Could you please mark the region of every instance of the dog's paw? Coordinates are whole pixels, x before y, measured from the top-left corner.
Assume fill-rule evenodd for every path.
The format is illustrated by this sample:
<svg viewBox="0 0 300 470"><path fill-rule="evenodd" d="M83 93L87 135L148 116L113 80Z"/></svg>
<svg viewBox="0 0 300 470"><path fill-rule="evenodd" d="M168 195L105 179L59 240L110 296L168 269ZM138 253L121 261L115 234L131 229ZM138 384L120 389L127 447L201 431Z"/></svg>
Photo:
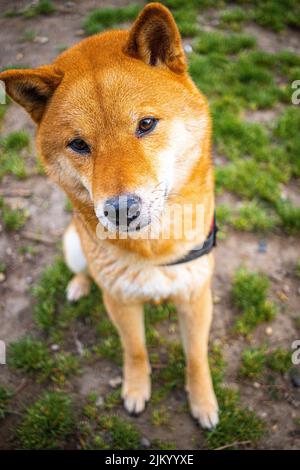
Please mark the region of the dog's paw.
<svg viewBox="0 0 300 470"><path fill-rule="evenodd" d="M146 378L139 385L135 384L134 388L132 385L127 387L125 382L123 389L122 395L124 406L128 413L134 415L138 415L144 411L146 405L150 398L151 394L151 387L150 378L148 377Z"/></svg>
<svg viewBox="0 0 300 470"><path fill-rule="evenodd" d="M204 429L209 430L213 430L217 425L219 421L218 410L218 405L216 400L208 401L206 402L198 400L197 403L190 401L190 407L191 413L193 417L200 425Z"/></svg>
<svg viewBox="0 0 300 470"><path fill-rule="evenodd" d="M75 302L79 300L81 298L88 295L90 291L91 283L90 279L84 274L77 274L72 278L67 287L66 292L67 300L71 302Z"/></svg>

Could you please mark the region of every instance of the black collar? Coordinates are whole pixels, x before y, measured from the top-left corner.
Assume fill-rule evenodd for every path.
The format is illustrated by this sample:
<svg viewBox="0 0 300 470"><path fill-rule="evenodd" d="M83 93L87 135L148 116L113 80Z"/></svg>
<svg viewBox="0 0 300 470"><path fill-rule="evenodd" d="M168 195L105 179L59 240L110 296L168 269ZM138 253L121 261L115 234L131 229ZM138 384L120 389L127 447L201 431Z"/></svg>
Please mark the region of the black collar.
<svg viewBox="0 0 300 470"><path fill-rule="evenodd" d="M200 247L196 247L181 258L173 262L162 265L163 266L171 266L185 263L191 261L200 257L208 254L213 248L216 244L217 239L216 237L218 229L216 222L216 214L214 211L214 215L212 224L211 229L208 236L204 242Z"/></svg>

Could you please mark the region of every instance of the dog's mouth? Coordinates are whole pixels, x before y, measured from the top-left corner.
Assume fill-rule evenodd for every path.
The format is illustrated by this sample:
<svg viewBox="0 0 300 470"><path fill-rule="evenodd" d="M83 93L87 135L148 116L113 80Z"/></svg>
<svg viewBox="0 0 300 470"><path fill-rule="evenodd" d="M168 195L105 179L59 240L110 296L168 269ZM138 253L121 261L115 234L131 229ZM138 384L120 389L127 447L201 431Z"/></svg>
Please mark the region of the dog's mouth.
<svg viewBox="0 0 300 470"><path fill-rule="evenodd" d="M151 191L147 192L144 190L139 193L127 193L115 196L99 201L95 206L95 213L102 227L108 232L114 235L119 235L126 234L127 236L147 233L155 228L156 231L160 224L161 215L167 198L168 192L164 187L156 187Z"/></svg>
<svg viewBox="0 0 300 470"><path fill-rule="evenodd" d="M145 228L151 224L151 217L144 218L137 220L132 221L129 223L114 223L108 220L105 215L98 216L99 221L105 229L114 234L132 234L141 232Z"/></svg>

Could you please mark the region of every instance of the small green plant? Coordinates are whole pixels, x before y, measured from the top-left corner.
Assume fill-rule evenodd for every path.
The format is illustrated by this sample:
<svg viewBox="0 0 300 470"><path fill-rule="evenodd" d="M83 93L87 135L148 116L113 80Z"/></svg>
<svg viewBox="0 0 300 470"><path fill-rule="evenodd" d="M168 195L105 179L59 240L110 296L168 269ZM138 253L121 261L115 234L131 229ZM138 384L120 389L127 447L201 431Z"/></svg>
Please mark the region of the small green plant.
<svg viewBox="0 0 300 470"><path fill-rule="evenodd" d="M132 4L128 6L116 8L110 7L94 10L91 12L85 20L83 25L85 32L89 35L97 33L102 31L107 28L124 23L131 20L135 19L140 10L140 6Z"/></svg>
<svg viewBox="0 0 300 470"><path fill-rule="evenodd" d="M276 314L277 309L274 303L267 300L267 294L269 287L269 280L265 275L254 272L250 272L243 268L238 270L235 274L232 289L232 295L233 303L237 309L241 312L241 317L235 321L235 331L241 334L247 335L260 323L273 319Z"/></svg>
<svg viewBox="0 0 300 470"><path fill-rule="evenodd" d="M5 138L0 140L0 146L1 150L0 155L0 180L5 174L9 173L14 175L20 179L24 179L26 176L26 170L24 160L19 153L20 151L29 146L30 138L28 134L24 131L16 131L11 133Z"/></svg>
<svg viewBox="0 0 300 470"><path fill-rule="evenodd" d="M72 374L78 373L80 369L78 358L68 353L60 352L52 356L49 351L48 347L42 342L29 337L25 337L10 344L8 359L8 363L11 368L17 369L27 374L36 375L39 382L49 379L58 385L63 385L68 377Z"/></svg>
<svg viewBox="0 0 300 470"><path fill-rule="evenodd" d="M283 373L288 371L292 368L291 352L287 350L281 348L277 348L272 352L268 354L267 359L267 364L270 369L276 372L278 372Z"/></svg>
<svg viewBox="0 0 300 470"><path fill-rule="evenodd" d="M36 37L37 34L36 33L34 30L26 30L23 35L23 39L26 41L31 42L33 42Z"/></svg>
<svg viewBox="0 0 300 470"><path fill-rule="evenodd" d="M197 24L197 12L193 9L182 8L174 11L174 17L180 31L182 37L192 37L196 36L199 31L199 28Z"/></svg>
<svg viewBox="0 0 300 470"><path fill-rule="evenodd" d="M45 392L33 405L29 406L25 417L17 430L17 436L23 449L56 449L63 448L67 437L72 433L75 424L72 406L71 397L61 392Z"/></svg>
<svg viewBox="0 0 300 470"><path fill-rule="evenodd" d="M35 4L31 5L28 7L23 11L23 15L27 18L32 18L41 15L48 15L54 12L56 9L52 1L48 0L40 0Z"/></svg>
<svg viewBox="0 0 300 470"><path fill-rule="evenodd" d="M140 435L138 431L135 426L131 424L117 416L104 415L100 417L100 424L103 430L109 432L112 442L111 447L117 450L122 450L131 449L138 450L140 447Z"/></svg>
<svg viewBox="0 0 300 470"><path fill-rule="evenodd" d="M293 204L289 199L283 200L277 200L275 205L276 211L281 220L281 225L284 232L290 235L292 234L296 234L300 232L300 207Z"/></svg>
<svg viewBox="0 0 300 470"><path fill-rule="evenodd" d="M20 151L28 146L30 142L30 138L28 133L24 131L15 131L13 132L12 132L1 141L1 144L4 150L8 152L13 151Z"/></svg>
<svg viewBox="0 0 300 470"><path fill-rule="evenodd" d="M155 449L156 450L176 450L176 444L172 442L166 441L164 441L160 439L153 439L151 448Z"/></svg>
<svg viewBox="0 0 300 470"><path fill-rule="evenodd" d="M0 213L3 223L4 227L9 231L17 231L21 229L25 224L29 216L27 211L20 209L11 209L4 201L0 196Z"/></svg>
<svg viewBox="0 0 300 470"><path fill-rule="evenodd" d="M215 449L223 446L233 448L237 447L239 442L250 441L252 445L255 445L263 435L265 431L264 425L260 418L252 411L240 404L240 398L237 392L223 385L223 379L225 368L225 364L220 347L214 346L210 354L210 361L214 385L220 409L220 422L214 430L206 433L206 438L208 449Z"/></svg>
<svg viewBox="0 0 300 470"><path fill-rule="evenodd" d="M170 415L168 411L165 406L161 406L160 408L157 408L152 412L151 421L153 425L159 427L168 425L170 420Z"/></svg>
<svg viewBox="0 0 300 470"><path fill-rule="evenodd" d="M242 207L239 208L238 215L234 217L232 224L237 230L246 231L255 231L266 232L271 230L275 227L277 222L276 217L270 214L270 211L260 206L258 202L254 200L250 202L244 203Z"/></svg>
<svg viewBox="0 0 300 470"><path fill-rule="evenodd" d="M241 31L243 25L247 19L247 15L246 11L239 7L236 7L221 14L220 19L220 26L223 27L229 28L233 31L237 32Z"/></svg>
<svg viewBox="0 0 300 470"><path fill-rule="evenodd" d="M4 273L6 270L6 263L4 261L0 260L0 273Z"/></svg>
<svg viewBox="0 0 300 470"><path fill-rule="evenodd" d="M250 49L254 47L256 43L255 38L249 35L243 34L232 33L227 35L219 32L210 32L202 31L197 37L196 52L203 54L211 54L215 53L222 54L236 54L241 51L246 49Z"/></svg>
<svg viewBox="0 0 300 470"><path fill-rule="evenodd" d="M32 339L31 337L24 337L10 345L8 357L8 365L13 368L18 369L30 374L38 372L48 376L51 366L51 358L47 346L40 341Z"/></svg>
<svg viewBox="0 0 300 470"><path fill-rule="evenodd" d="M264 369L266 361L266 348L262 347L263 348L248 348L243 351L242 356L242 363L240 371L241 375L247 377L252 378L256 378L260 377Z"/></svg>
<svg viewBox="0 0 300 470"><path fill-rule="evenodd" d="M4 418L7 412L7 405L8 405L11 398L11 392L7 389L1 386L0 387L0 420Z"/></svg>

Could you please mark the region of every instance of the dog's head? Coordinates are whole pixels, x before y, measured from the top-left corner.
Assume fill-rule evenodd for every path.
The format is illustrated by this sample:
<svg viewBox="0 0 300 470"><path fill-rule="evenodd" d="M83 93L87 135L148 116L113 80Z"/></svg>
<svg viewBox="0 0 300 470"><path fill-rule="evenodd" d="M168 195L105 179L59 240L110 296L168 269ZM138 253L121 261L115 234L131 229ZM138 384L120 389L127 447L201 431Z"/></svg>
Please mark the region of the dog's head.
<svg viewBox="0 0 300 470"><path fill-rule="evenodd" d="M169 196L184 186L201 154L201 142L208 131L208 112L205 98L199 93L188 75L184 53L179 32L171 13L159 3L153 3L146 6L129 31L113 31L93 36L84 40L59 56L53 64L33 70L10 70L0 74L0 79L5 82L7 93L28 111L38 126L37 140L38 150L48 172L79 204L92 206L99 221L109 229L135 230L158 219Z"/></svg>

